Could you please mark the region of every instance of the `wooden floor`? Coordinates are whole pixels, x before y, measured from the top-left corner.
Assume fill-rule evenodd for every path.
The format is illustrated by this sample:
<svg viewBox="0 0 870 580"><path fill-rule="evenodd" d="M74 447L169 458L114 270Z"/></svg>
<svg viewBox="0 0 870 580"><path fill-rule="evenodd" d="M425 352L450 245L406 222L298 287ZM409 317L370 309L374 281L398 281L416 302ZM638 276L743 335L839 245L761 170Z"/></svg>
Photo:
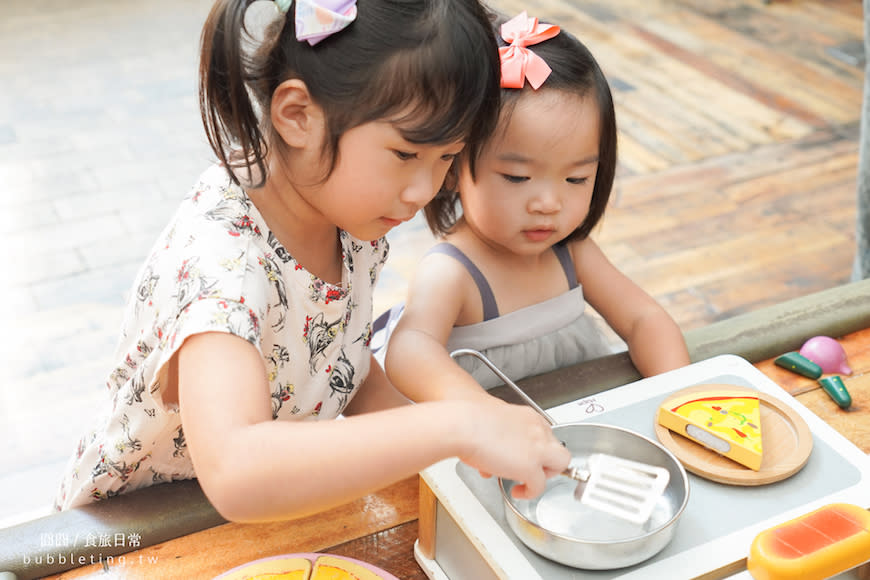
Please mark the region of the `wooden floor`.
<svg viewBox="0 0 870 580"><path fill-rule="evenodd" d="M585 42L599 61L613 88L620 131L620 165L613 202L596 237L613 262L662 302L684 330L848 282L854 253L855 190L864 63L836 57L837 50L862 59L863 18L860 0L717 0L499 0L497 5L511 15L524 9L543 20L551 18Z"/></svg>

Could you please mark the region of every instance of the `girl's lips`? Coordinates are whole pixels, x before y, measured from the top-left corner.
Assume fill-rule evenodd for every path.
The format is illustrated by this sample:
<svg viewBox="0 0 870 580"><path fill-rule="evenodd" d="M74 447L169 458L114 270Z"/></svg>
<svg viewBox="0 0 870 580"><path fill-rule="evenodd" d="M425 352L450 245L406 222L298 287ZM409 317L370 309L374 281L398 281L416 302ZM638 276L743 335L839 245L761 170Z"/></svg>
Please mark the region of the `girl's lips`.
<svg viewBox="0 0 870 580"><path fill-rule="evenodd" d="M394 219L395 218L382 217L381 220L387 225L391 227L395 227L404 222L402 221L404 220Z"/></svg>
<svg viewBox="0 0 870 580"><path fill-rule="evenodd" d="M523 233L524 235L529 241L538 242L547 240L553 233L553 230L549 229L537 229L533 230L524 230Z"/></svg>

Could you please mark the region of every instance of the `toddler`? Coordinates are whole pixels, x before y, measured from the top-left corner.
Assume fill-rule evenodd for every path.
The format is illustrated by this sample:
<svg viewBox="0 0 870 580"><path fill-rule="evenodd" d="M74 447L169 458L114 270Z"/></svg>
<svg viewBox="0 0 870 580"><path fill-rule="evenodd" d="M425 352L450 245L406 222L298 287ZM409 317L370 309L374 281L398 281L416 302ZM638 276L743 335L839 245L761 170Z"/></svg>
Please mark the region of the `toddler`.
<svg viewBox="0 0 870 580"><path fill-rule="evenodd" d="M502 105L497 130L478 149L468 148L462 155L456 190L441 192L425 210L431 229L444 239L421 260L400 318L393 312L378 320L388 328L397 320L385 353L386 372L395 385L414 401L474 397L500 381L476 358L464 357L454 362L448 354L459 347L479 350L513 380L550 371L612 352L585 308L587 301L627 344L631 358L640 373L651 376L690 363L682 332L665 310L610 262L590 235L604 214L613 184L616 164L617 136L614 107L607 81L589 50L571 34L522 14L500 26Z"/></svg>

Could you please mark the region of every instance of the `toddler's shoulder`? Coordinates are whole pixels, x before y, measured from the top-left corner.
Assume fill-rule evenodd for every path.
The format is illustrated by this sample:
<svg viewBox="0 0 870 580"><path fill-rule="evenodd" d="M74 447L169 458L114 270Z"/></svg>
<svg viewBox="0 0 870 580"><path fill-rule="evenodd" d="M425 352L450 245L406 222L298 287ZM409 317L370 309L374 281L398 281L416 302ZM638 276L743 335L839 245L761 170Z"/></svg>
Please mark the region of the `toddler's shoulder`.
<svg viewBox="0 0 870 580"><path fill-rule="evenodd" d="M577 239L568 241L564 245L576 267L581 268L585 265L592 266L596 265L601 260L606 258L601 248L596 241L589 237Z"/></svg>
<svg viewBox="0 0 870 580"><path fill-rule="evenodd" d="M441 242L434 245L421 257L413 276L415 285L425 287L436 292L452 292L463 286L474 287L474 282L469 266L470 262L472 270L476 267L465 254L448 244Z"/></svg>

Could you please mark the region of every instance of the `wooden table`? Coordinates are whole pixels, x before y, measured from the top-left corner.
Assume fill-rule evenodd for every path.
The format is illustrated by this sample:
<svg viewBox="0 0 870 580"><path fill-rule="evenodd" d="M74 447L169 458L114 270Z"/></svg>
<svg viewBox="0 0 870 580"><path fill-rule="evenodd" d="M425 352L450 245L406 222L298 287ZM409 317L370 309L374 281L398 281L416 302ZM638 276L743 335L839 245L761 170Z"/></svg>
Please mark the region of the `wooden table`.
<svg viewBox="0 0 870 580"><path fill-rule="evenodd" d="M50 578L108 578L142 578L210 578L234 567L257 559L280 554L321 551L359 559L380 567L404 580L423 580L427 578L414 559L412 546L418 535L418 478L414 476L375 493L325 513L295 521L267 524L225 524L126 554L122 564L117 556L110 565L97 563L70 571ZM853 371L853 375L842 377L854 401L851 408L843 411L829 398L816 382L776 366L771 358L755 364L758 368L865 452L870 453L870 328L844 336L841 340Z"/></svg>
<svg viewBox="0 0 870 580"><path fill-rule="evenodd" d="M292 553L325 552L359 559L380 567L404 580L426 580L426 576L413 558L412 547L417 535L418 476L413 476L380 491L318 515L287 522L260 524L228 523L126 554L122 563L117 556L110 565L95 563L48 578L107 578L106 571L111 574L108 578L146 579L161 578L211 578L236 566L264 557Z"/></svg>
<svg viewBox="0 0 870 580"><path fill-rule="evenodd" d="M755 366L844 436L854 443L866 453L870 453L870 328L843 336L839 341L846 352L847 360L853 371L851 375L840 375L852 399L852 406L846 410L840 409L821 388L817 381L799 375L775 365L772 359L759 362Z"/></svg>

